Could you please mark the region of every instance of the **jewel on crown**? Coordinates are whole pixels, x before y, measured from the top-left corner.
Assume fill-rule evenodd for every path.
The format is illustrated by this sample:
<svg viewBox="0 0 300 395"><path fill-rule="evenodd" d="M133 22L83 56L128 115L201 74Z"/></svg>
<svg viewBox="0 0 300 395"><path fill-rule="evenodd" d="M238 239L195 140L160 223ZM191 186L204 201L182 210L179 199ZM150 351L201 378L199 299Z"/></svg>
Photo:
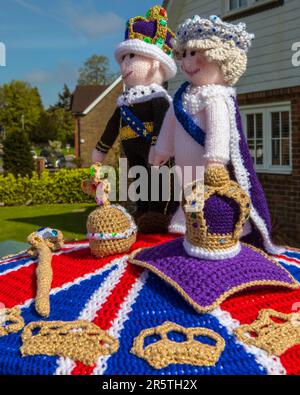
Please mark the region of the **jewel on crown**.
<svg viewBox="0 0 300 395"><path fill-rule="evenodd" d="M177 45L182 48L189 40L201 40L210 39L214 37L218 37L223 41L233 41L237 47L246 52L248 51L255 36L255 35L247 32L245 23L240 23L236 25L228 23L222 21L220 17L214 15L209 17L209 19L203 18L197 15L192 18L188 19L182 24L180 26L177 32L176 39Z"/></svg>

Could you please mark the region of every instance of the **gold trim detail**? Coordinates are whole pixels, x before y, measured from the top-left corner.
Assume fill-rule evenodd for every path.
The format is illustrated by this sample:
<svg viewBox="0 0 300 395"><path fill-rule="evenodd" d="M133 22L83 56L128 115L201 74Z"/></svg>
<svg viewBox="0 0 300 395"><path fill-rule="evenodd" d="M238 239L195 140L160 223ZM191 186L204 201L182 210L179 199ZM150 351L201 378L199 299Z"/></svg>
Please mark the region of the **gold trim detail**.
<svg viewBox="0 0 300 395"><path fill-rule="evenodd" d="M237 328L234 332L238 339L242 342L249 345L253 345L266 351L271 355L280 356L288 349L300 343L300 314L298 313L285 314L271 309L264 309L259 312L258 317L251 325L243 325ZM251 336L252 333L256 336Z"/></svg>
<svg viewBox="0 0 300 395"><path fill-rule="evenodd" d="M264 252L250 245L244 243L240 243L250 248L259 253L279 267L287 273L292 282L293 283L289 284L279 281L268 280L262 281L255 281L249 282L233 288L228 291L224 292L215 302L210 305L205 307L198 304L173 280L169 277L156 268L146 262L135 259L135 257L139 252L156 247L151 247L143 249L136 250L129 255L128 262L133 264L147 269L154 273L173 287L197 312L201 313L205 313L211 311L215 308L219 306L222 302L232 295L245 289L256 286L280 286L285 287L291 289L295 289L299 288L299 284L286 269L285 269L277 262L271 258Z"/></svg>
<svg viewBox="0 0 300 395"><path fill-rule="evenodd" d="M135 338L131 353L147 361L154 369L161 369L166 367L171 364L188 364L196 366L215 366L219 359L225 347L225 340L217 333L209 329L202 327L196 327L186 328L172 322L167 321L163 325L146 329L140 332L139 336ZM173 331L185 335L187 341L179 342L169 340L168 333ZM215 341L215 345L210 345L202 343L194 338L197 336L205 336ZM144 342L146 338L153 335L157 335L162 339L145 347Z"/></svg>
<svg viewBox="0 0 300 395"><path fill-rule="evenodd" d="M16 333L23 329L24 325L25 325L24 320L21 315L21 311L19 307L13 307L15 308L8 309L6 308L0 309L0 337L5 336L12 333Z"/></svg>
<svg viewBox="0 0 300 395"><path fill-rule="evenodd" d="M189 243L195 246L208 250L215 251L226 250L234 246L238 243L243 227L250 216L251 202L249 197L240 187L236 182L230 179L228 172L224 166L219 166L206 169L204 186L200 181L194 181L191 185L186 187L192 189L190 194L184 199L183 206L186 218L186 225L187 227L186 238ZM208 229L204 213L205 204L209 198L216 195L234 200L238 204L240 211L239 218L235 226L233 233L223 234L212 234Z"/></svg>
<svg viewBox="0 0 300 395"><path fill-rule="evenodd" d="M96 149L102 151L103 153L107 153L111 148L111 147L105 144L100 140L99 140L96 146Z"/></svg>
<svg viewBox="0 0 300 395"><path fill-rule="evenodd" d="M22 356L39 355L58 356L67 357L75 361L79 361L86 365L90 366L94 365L100 356L110 355L116 352L119 347L119 342L105 331L101 329L94 324L88 321L78 320L79 321L67 322L58 321L48 322L33 322L26 326L22 334L22 338L23 344L21 348ZM32 333L38 329L37 335Z"/></svg>
<svg viewBox="0 0 300 395"><path fill-rule="evenodd" d="M121 128L120 131L121 140L126 140L134 138L141 137L128 125ZM145 129L144 129L143 133L144 137L153 132L153 122L145 122L147 123L143 123Z"/></svg>

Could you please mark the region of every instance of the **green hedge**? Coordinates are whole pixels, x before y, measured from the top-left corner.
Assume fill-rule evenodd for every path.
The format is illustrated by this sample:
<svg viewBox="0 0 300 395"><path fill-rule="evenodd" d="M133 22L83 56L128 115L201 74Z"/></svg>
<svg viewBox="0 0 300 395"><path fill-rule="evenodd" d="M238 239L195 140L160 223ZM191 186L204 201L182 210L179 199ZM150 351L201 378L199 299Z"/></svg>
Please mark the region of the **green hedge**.
<svg viewBox="0 0 300 395"><path fill-rule="evenodd" d="M4 204L8 206L30 204L36 205L41 204L68 203L77 203L94 202L93 198L88 196L81 191L81 182L89 177L89 169L71 169L69 170L63 169L52 174L45 170L39 179L37 173L33 173L33 177L14 177L11 173L6 176L0 175L0 203Z"/></svg>

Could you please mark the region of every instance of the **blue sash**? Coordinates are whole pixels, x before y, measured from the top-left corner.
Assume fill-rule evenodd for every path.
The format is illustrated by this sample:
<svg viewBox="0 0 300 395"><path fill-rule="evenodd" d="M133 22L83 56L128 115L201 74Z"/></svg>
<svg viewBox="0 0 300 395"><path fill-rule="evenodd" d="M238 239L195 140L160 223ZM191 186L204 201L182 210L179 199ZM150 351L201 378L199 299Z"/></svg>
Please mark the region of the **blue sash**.
<svg viewBox="0 0 300 395"><path fill-rule="evenodd" d="M123 120L138 136L143 138L152 143L154 135L153 132L149 132L145 127L143 123L130 111L128 107L124 105L120 107L121 115L121 116Z"/></svg>
<svg viewBox="0 0 300 395"><path fill-rule="evenodd" d="M183 107L182 96L186 90L190 83L185 82L179 89L176 93L173 102L174 109L175 115L177 119L184 129L196 142L204 147L205 145L205 133L194 121L191 116L187 113Z"/></svg>

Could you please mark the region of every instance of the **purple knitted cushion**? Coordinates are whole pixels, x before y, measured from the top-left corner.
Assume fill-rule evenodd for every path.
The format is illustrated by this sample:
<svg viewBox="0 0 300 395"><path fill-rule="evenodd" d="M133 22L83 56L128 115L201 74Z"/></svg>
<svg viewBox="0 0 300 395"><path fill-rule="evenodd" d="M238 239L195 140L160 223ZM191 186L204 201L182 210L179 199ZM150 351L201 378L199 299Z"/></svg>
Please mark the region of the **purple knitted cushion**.
<svg viewBox="0 0 300 395"><path fill-rule="evenodd" d="M290 288L298 288L299 285L288 272L280 265L265 254L243 243L241 251L236 257L215 261L196 258L189 256L184 250L182 237L178 239L150 248L138 252L133 259L129 259L132 263L146 268L153 272L163 279L172 286L199 312L204 312L209 311L216 307L227 298L237 292L247 289L255 287L278 286Z"/></svg>

